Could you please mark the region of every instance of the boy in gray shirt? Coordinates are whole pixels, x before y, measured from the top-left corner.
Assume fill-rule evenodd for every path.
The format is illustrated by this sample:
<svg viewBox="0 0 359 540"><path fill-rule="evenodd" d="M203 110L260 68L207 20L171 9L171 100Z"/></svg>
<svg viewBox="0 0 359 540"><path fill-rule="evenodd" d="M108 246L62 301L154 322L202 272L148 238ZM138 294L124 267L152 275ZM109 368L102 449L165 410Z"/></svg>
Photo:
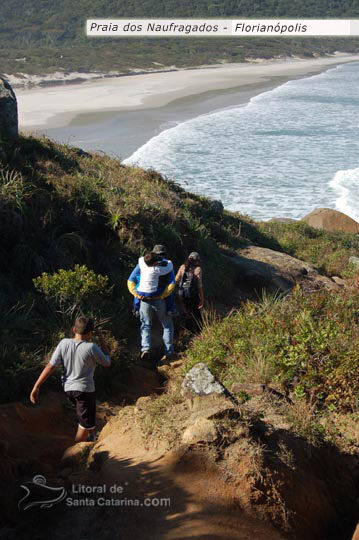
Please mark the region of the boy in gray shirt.
<svg viewBox="0 0 359 540"><path fill-rule="evenodd" d="M60 364L63 369L63 378L64 390L69 399L75 404L79 421L77 433L75 439L75 443L88 440L89 432L95 429L96 413L96 398L93 378L97 363L108 368L111 363L110 356L101 332L97 330L97 335L100 341L101 348L91 341L94 330L94 324L92 319L82 316L76 319L73 330L74 338L61 340L54 352L48 364L43 370L35 384L30 395L31 402L35 404L38 398L41 385L48 379Z"/></svg>

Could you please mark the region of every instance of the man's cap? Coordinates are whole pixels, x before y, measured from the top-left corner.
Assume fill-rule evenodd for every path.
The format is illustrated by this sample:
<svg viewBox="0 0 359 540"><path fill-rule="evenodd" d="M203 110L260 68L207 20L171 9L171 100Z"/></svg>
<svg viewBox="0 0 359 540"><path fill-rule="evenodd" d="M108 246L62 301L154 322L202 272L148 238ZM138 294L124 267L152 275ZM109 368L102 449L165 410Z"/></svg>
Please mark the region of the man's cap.
<svg viewBox="0 0 359 540"><path fill-rule="evenodd" d="M190 259L199 260L200 260L200 256L198 252L191 252L188 258Z"/></svg>
<svg viewBox="0 0 359 540"><path fill-rule="evenodd" d="M165 255L167 251L165 246L163 245L155 245L152 250L152 252L157 254L160 255Z"/></svg>
<svg viewBox="0 0 359 540"><path fill-rule="evenodd" d="M75 323L75 329L78 334L83 335L84 335L94 330L94 322L92 318L89 318L84 316L80 316L76 318Z"/></svg>

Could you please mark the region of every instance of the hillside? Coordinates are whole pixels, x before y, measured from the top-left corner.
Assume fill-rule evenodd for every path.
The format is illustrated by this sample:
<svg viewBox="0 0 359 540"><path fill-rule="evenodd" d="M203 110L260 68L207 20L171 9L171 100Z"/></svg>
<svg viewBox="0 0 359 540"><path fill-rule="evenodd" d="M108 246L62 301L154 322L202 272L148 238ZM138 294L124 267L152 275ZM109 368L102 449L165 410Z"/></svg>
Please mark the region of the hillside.
<svg viewBox="0 0 359 540"><path fill-rule="evenodd" d="M48 140L21 136L16 144L3 145L0 174L0 233L1 324L0 334L2 343L0 369L1 401L14 400L30 388L28 373L37 370L44 354L64 332L68 332L71 325L71 301L76 303L79 296L73 290L76 276L67 278L68 291L60 284L53 297L45 298L35 291L32 279L44 272L52 273L59 269L70 270L77 264L84 265L97 274L108 276L109 293L91 299L89 307L98 316L112 317L112 328L115 337L120 340L127 339L129 327L137 328L137 321L131 316L131 303L126 284L127 278L140 255L158 242L171 247L171 255L177 267L192 250L200 251L204 257L207 277L205 285L210 297L216 298L216 291L220 291L222 301L229 297L231 282L230 271L227 283L223 284L219 269L224 267L219 247L234 250L246 241L238 236L240 217L223 211L207 199L187 193L173 182L164 180L158 173L122 166L120 162L105 156L87 154L78 149L56 144ZM246 220L247 236L259 234L250 222ZM88 276L90 289L96 282L95 276Z"/></svg>
<svg viewBox="0 0 359 540"><path fill-rule="evenodd" d="M48 0L6 0L0 4L0 43L1 73L27 72L41 74L60 70L99 71L115 71L125 72L131 69L147 69L156 67L154 61L168 67L175 65L179 67L216 63L222 61L239 62L251 57L269 58L278 55L306 55L331 53L337 50L349 52L358 51L357 40L336 38L328 39L188 39L115 39L87 39L84 32L85 19L92 17L206 17L265 17L356 18L359 13L359 1L332 2L327 0L296 2L280 0L249 2L245 0L235 2L228 0L213 3L208 0L180 2L157 2L149 0L143 2L125 1L81 0L75 3L65 0L55 3Z"/></svg>
<svg viewBox="0 0 359 540"><path fill-rule="evenodd" d="M95 290L95 295L85 301L84 308L92 310L97 317L111 317L114 345L136 332L137 322L132 318L130 298L126 286L126 280L138 257L158 242L171 247L170 254L177 268L192 250L201 252L204 262L206 297L225 311L240 303L242 297L257 298L264 287L273 290L269 271L255 275L253 268L247 278L229 262L240 253L240 249L252 245L287 253L320 267L324 274L345 276L348 272L348 258L359 250L359 241L356 236L340 233L326 233L302 224L257 224L245 216L224 211L220 205L208 199L187 192L172 181L165 179L155 172L124 166L117 160L102 155L88 154L78 149L43 139L20 137L16 143L2 146L0 184L0 244L1 314L0 335L3 346L0 353L1 401L14 400L28 390L31 384L28 373L36 372L45 354L50 351L57 339L69 331L74 306L85 296L73 292L71 284L88 280L88 291ZM76 265L85 266L93 275L87 275L85 270L61 278L60 285L45 283L47 295L35 290L33 279L45 272L50 275L59 270L72 271ZM291 259L278 263L288 267L283 282L289 283L305 272ZM107 276L107 282L97 281L96 275ZM312 271L306 272L305 278L311 280ZM109 383L106 394L112 392ZM123 356L119 345L119 359ZM100 292L96 297L96 287Z"/></svg>
<svg viewBox="0 0 359 540"><path fill-rule="evenodd" d="M55 539L72 537L74 528L82 535L95 527L97 538L113 537L120 528L133 531L134 537L159 538L172 532L182 539L195 532L237 539L256 531L257 538L310 538L347 539L355 526L358 508L355 495L358 478L357 394L358 389L358 274L347 260L359 251L359 239L356 235L320 231L302 223L256 223L246 216L225 211L218 202L192 194L153 171L124 166L117 160L44 139L22 137L0 147L0 389L2 422L0 428L0 485L13 487L16 480L43 474L58 486L77 484L111 484L127 479L131 496L167 495L173 498L173 508L137 514L110 509L79 509L78 513L60 506L51 514L26 513L20 520L14 510L15 494L0 498L0 514L4 513L11 538L27 538L29 529L36 526L39 540L47 538L50 528ZM207 308L203 332L195 337L182 332L179 319L176 346L180 359L154 372L138 362L138 322L131 314L131 302L125 282L138 257L156 243L167 244L176 268L190 251L199 251L203 259ZM58 338L69 335L73 314L80 304L100 320L107 319L113 364L107 373L96 373L101 433L98 442L70 448L68 457L59 463L62 452L70 443L69 434L73 426L73 412L65 408L59 392L59 381L48 381L40 406L32 407L26 398L35 378ZM237 398L238 406L228 401L188 400L180 391L184 375L198 362L206 362ZM210 438L188 441L188 432L199 421L211 428ZM342 276L345 286L339 287L329 276Z"/></svg>

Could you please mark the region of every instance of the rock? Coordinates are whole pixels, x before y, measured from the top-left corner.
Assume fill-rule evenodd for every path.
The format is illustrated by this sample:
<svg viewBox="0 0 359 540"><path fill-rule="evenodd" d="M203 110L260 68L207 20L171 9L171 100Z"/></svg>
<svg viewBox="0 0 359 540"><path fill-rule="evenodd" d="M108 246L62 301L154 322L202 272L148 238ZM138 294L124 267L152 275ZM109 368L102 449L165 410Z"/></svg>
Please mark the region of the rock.
<svg viewBox="0 0 359 540"><path fill-rule="evenodd" d="M349 263L353 265L357 268L359 268L359 257L353 256L352 255L349 259Z"/></svg>
<svg viewBox="0 0 359 540"><path fill-rule="evenodd" d="M225 395L226 391L225 387L218 381L215 378L206 364L201 362L197 364L186 374L182 383L181 392L182 395L187 397L192 396L216 394Z"/></svg>
<svg viewBox="0 0 359 540"><path fill-rule="evenodd" d="M234 256L230 256L224 255L224 257L238 269L238 278L241 283L247 283L251 288L255 288L260 292L265 288L273 292L278 291L286 292L293 288L296 283L300 283L311 289L318 289L324 287L330 290L335 289L339 286L330 278L319 274L317 269L312 265L283 253L266 248L254 246L248 246L238 251L240 255Z"/></svg>
<svg viewBox="0 0 359 540"><path fill-rule="evenodd" d="M83 460L88 451L92 448L94 443L90 442L80 442L66 449L62 457L61 461L64 468L69 467L77 467Z"/></svg>
<svg viewBox="0 0 359 540"><path fill-rule="evenodd" d="M182 436L182 442L185 444L194 444L200 442L212 442L216 440L217 436L217 430L213 421L203 418L199 418L196 422L188 427L184 432Z"/></svg>
<svg viewBox="0 0 359 540"><path fill-rule="evenodd" d="M17 102L15 94L10 84L4 79L0 77L0 139L14 139L18 137L18 117Z"/></svg>
<svg viewBox="0 0 359 540"><path fill-rule="evenodd" d="M105 464L109 456L107 451L105 451L97 450L95 446L90 453L87 462L88 467L95 472L99 472L104 464Z"/></svg>
<svg viewBox="0 0 359 540"><path fill-rule="evenodd" d="M212 213L220 216L223 215L224 207L222 201L218 200L212 200L214 201L210 201L210 209Z"/></svg>
<svg viewBox="0 0 359 540"><path fill-rule="evenodd" d="M185 423L186 426L190 426L199 419L220 419L225 417L235 419L241 419L241 414L237 406L236 406L227 398L224 395L214 394L203 396L195 396L191 414Z"/></svg>
<svg viewBox="0 0 359 540"><path fill-rule="evenodd" d="M302 221L305 221L309 225L315 228L324 230L330 232L343 232L356 234L359 233L359 223L354 220L340 211L323 208L317 208L303 218Z"/></svg>
<svg viewBox="0 0 359 540"><path fill-rule="evenodd" d="M298 220L292 218L276 217L271 219L270 218L269 222L286 223L296 223Z"/></svg>

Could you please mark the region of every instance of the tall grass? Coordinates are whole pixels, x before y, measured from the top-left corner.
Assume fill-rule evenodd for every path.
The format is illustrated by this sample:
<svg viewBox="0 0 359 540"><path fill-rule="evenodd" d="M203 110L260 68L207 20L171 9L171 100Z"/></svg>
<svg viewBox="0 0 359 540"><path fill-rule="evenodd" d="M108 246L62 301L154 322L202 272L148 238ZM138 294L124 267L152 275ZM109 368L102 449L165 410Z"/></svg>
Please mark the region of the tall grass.
<svg viewBox="0 0 359 540"><path fill-rule="evenodd" d="M299 289L294 290L291 296L281 299L277 297L265 297L262 303L247 302L241 310L226 317L220 322L205 325L202 334L195 339L187 354L186 367L189 368L199 361L206 361L212 370L229 386L234 382L259 382L273 385L284 392L293 391L298 398L315 398L316 406L334 409L354 411L358 410L359 374L359 279L356 275L349 283L347 287L335 293L323 290L310 297Z"/></svg>
<svg viewBox="0 0 359 540"><path fill-rule="evenodd" d="M288 224L272 222L258 224L259 229L271 238L273 242L277 242L282 250L298 258L312 263L325 273L332 275L345 276L349 269L349 260L350 256L359 254L359 236L356 235L338 232L329 233L323 230L313 228L303 222L293 223Z"/></svg>

